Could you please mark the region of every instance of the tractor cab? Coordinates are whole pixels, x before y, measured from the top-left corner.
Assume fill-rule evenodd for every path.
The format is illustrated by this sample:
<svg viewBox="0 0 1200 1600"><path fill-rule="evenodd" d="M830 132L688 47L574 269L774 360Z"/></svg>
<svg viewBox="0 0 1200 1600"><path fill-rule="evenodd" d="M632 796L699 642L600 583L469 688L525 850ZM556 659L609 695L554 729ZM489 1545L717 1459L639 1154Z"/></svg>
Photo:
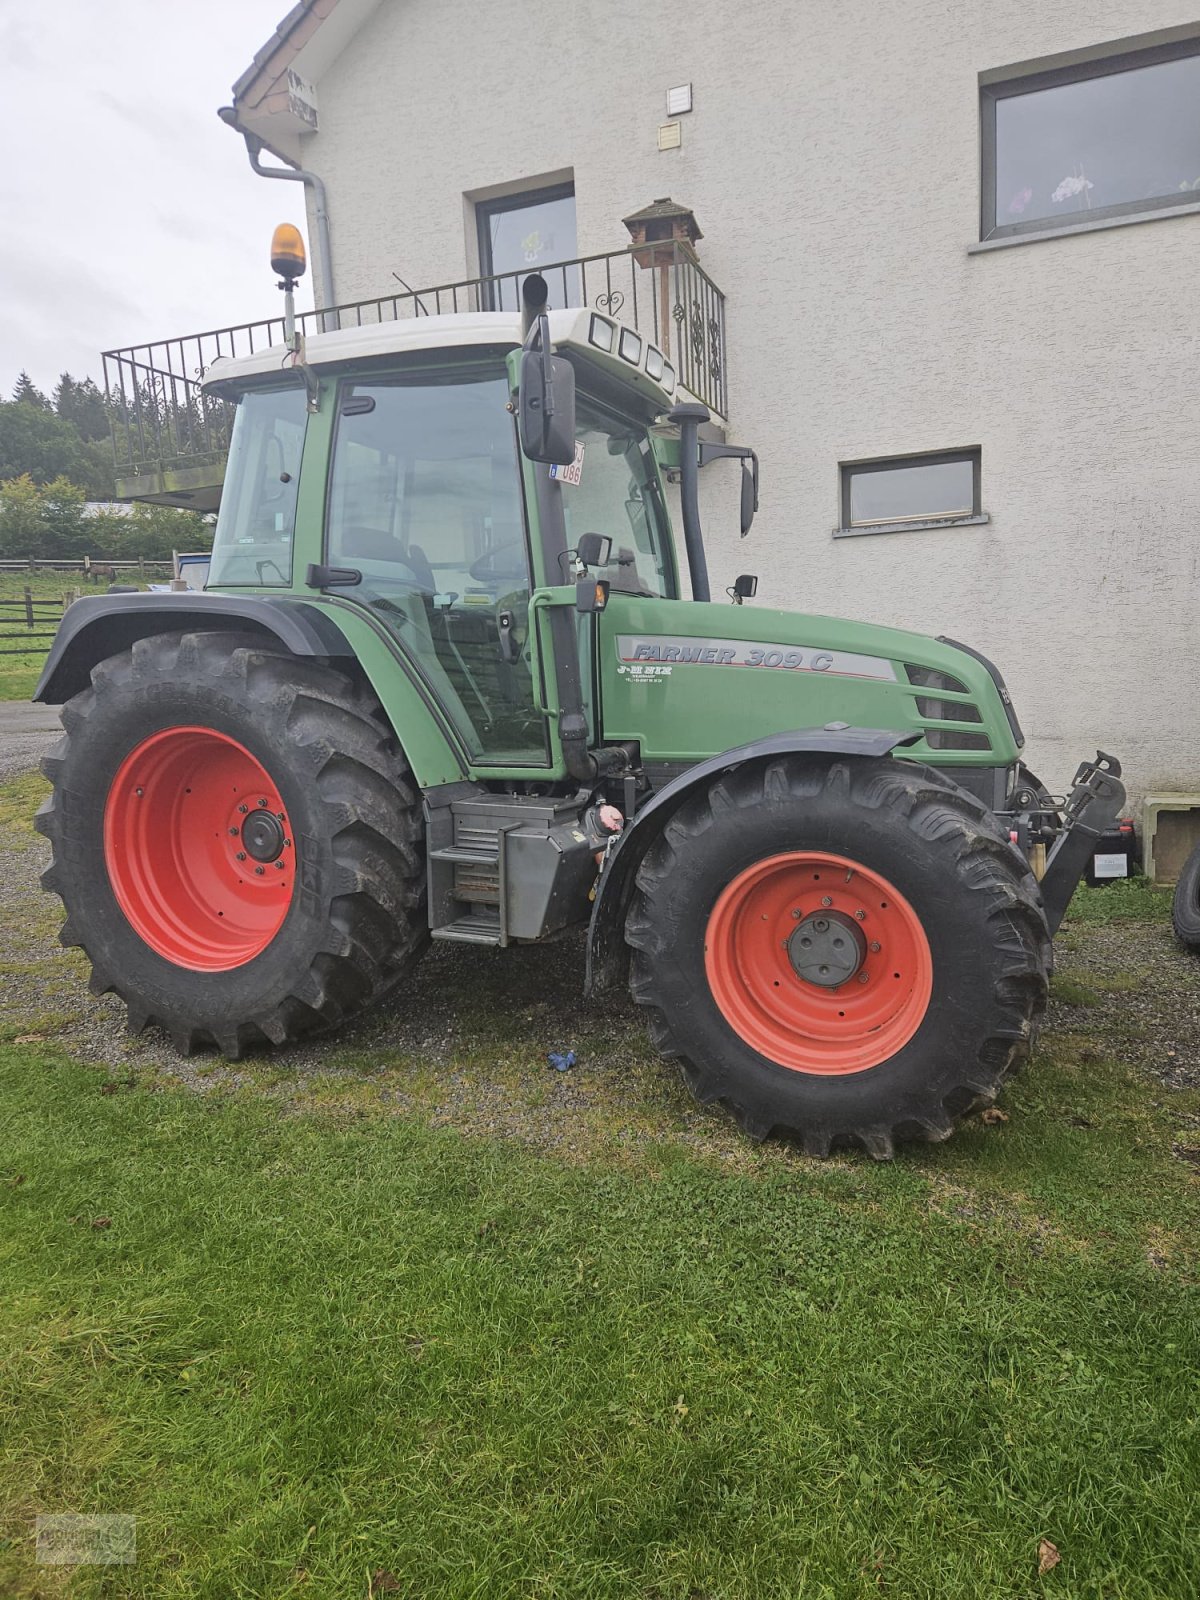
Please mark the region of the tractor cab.
<svg viewBox="0 0 1200 1600"><path fill-rule="evenodd" d="M579 543L589 531L606 535L606 562L593 573L616 594L674 599L679 586L659 464L656 424L672 404L673 373L656 348L595 312L563 311L548 314L549 339L577 376L571 403L570 460L555 468L566 487L556 545L539 536L537 465L522 448L516 412L523 333L519 316L494 313L428 318L317 335L305 341L302 360L310 383L281 368L278 348L248 360L213 363L204 387L237 406L208 583L210 590L321 594L365 617L398 648L451 725L471 765L551 770L561 761L546 714L546 667L533 636L534 594L575 584Z"/></svg>

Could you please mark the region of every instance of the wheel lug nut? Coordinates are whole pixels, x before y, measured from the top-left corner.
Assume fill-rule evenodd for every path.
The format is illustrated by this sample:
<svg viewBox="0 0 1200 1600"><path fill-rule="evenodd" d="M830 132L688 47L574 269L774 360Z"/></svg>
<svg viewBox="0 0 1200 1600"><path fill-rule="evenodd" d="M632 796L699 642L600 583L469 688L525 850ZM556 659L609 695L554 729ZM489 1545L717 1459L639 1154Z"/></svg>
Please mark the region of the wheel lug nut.
<svg viewBox="0 0 1200 1600"><path fill-rule="evenodd" d="M256 875L264 875L265 869L261 866L257 866L254 870Z"/></svg>
<svg viewBox="0 0 1200 1600"><path fill-rule="evenodd" d="M236 837L238 836L240 830L235 826L233 826L228 829L230 835Z"/></svg>
<svg viewBox="0 0 1200 1600"><path fill-rule="evenodd" d="M828 896L823 896L821 903L823 906L828 907L832 905L832 899Z"/></svg>
<svg viewBox="0 0 1200 1600"><path fill-rule="evenodd" d="M275 868L279 870L284 870L285 863L281 860L277 859L274 864Z"/></svg>
<svg viewBox="0 0 1200 1600"><path fill-rule="evenodd" d="M235 858L239 861L243 861L247 859L246 852L242 851L238 851Z"/></svg>
<svg viewBox="0 0 1200 1600"><path fill-rule="evenodd" d="M861 909L855 912L855 916L857 920L861 921L865 920L866 914L864 910Z"/></svg>
<svg viewBox="0 0 1200 1600"><path fill-rule="evenodd" d="M144 793L144 789L140 786L136 788L135 793L138 798L143 797Z"/></svg>
<svg viewBox="0 0 1200 1600"><path fill-rule="evenodd" d="M282 822L286 820L285 812L280 811L276 813L277 820Z"/></svg>
<svg viewBox="0 0 1200 1600"><path fill-rule="evenodd" d="M802 911L799 909L793 909L792 914L793 919L798 920L802 919Z"/></svg>
<svg viewBox="0 0 1200 1600"><path fill-rule="evenodd" d="M247 813L249 808L246 804L243 803L238 806L239 813L243 814Z"/></svg>
<svg viewBox="0 0 1200 1600"><path fill-rule="evenodd" d="M879 953L881 949L881 944L877 941L872 941L869 947L872 953Z"/></svg>
<svg viewBox="0 0 1200 1600"><path fill-rule="evenodd" d="M268 801L264 798L259 798L258 804L260 808L266 808L268 805Z"/></svg>
<svg viewBox="0 0 1200 1600"><path fill-rule="evenodd" d="M283 842L285 848L290 848L292 844L291 838L285 838Z"/></svg>
<svg viewBox="0 0 1200 1600"><path fill-rule="evenodd" d="M868 980L868 974L865 972L861 972L858 977L858 982L861 984L865 984Z"/></svg>

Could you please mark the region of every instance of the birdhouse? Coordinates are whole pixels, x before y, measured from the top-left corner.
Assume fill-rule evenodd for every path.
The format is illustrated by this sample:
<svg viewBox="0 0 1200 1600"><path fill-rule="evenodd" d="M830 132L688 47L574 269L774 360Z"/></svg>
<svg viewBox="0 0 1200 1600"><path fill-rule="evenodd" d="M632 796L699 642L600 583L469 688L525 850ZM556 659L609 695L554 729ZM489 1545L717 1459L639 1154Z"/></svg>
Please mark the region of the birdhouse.
<svg viewBox="0 0 1200 1600"><path fill-rule="evenodd" d="M622 219L634 245L634 259L641 268L672 266L680 254L695 261L694 244L703 236L691 209L675 203L667 196Z"/></svg>

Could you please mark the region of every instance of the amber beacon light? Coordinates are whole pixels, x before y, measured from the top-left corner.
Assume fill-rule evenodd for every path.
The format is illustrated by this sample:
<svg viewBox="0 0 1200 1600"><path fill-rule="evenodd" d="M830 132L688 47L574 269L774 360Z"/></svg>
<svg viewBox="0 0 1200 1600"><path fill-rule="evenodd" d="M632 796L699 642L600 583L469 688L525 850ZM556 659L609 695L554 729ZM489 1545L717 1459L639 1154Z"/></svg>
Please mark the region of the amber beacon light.
<svg viewBox="0 0 1200 1600"><path fill-rule="evenodd" d="M304 274L306 267L305 247L299 230L292 224L283 223L277 226L273 233L271 245L271 269L282 278L293 282Z"/></svg>

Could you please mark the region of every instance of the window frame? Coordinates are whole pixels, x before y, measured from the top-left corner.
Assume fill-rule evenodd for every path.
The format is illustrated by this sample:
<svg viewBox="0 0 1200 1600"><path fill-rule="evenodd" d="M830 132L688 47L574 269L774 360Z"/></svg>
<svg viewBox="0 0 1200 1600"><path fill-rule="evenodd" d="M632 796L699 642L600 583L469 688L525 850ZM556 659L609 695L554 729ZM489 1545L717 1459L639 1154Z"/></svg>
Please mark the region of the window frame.
<svg viewBox="0 0 1200 1600"><path fill-rule="evenodd" d="M496 215L562 199L577 199L574 178L558 183L474 202L478 254L480 271L480 305L482 310L491 311L496 309L493 278L511 275L496 273L492 252L490 221ZM546 263L551 269L560 263ZM578 224L578 213L576 207L576 224Z"/></svg>
<svg viewBox="0 0 1200 1600"><path fill-rule="evenodd" d="M1124 220L1151 219L1163 212L1190 205L1197 197L1184 197L1179 194L1128 201L1065 217L1048 217L1001 224L996 221L996 107L1002 99L1200 55L1200 35L1186 39L1118 51L1022 75L992 76L980 84L980 243L1083 231Z"/></svg>
<svg viewBox="0 0 1200 1600"><path fill-rule="evenodd" d="M981 445L938 451L926 451L880 457L839 461L839 526L834 529L834 537L849 537L951 527L985 525L990 519L982 509L981 497L982 479ZM972 467L972 505L969 512L938 513L917 513L885 519L854 522L851 517L852 480L855 475L914 467L947 465L969 460Z"/></svg>

